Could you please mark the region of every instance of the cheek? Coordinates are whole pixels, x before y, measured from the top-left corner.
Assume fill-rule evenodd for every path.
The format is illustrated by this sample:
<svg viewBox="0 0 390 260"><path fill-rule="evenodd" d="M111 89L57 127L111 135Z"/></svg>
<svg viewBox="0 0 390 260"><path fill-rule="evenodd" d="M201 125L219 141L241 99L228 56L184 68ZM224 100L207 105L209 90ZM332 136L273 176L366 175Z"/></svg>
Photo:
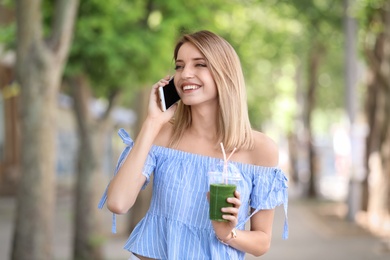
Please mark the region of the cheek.
<svg viewBox="0 0 390 260"><path fill-rule="evenodd" d="M218 96L218 89L215 83L213 82L209 85L211 86L210 90L213 94L214 96Z"/></svg>
<svg viewBox="0 0 390 260"><path fill-rule="evenodd" d="M214 91L214 96L216 99L219 95L217 88L215 88Z"/></svg>

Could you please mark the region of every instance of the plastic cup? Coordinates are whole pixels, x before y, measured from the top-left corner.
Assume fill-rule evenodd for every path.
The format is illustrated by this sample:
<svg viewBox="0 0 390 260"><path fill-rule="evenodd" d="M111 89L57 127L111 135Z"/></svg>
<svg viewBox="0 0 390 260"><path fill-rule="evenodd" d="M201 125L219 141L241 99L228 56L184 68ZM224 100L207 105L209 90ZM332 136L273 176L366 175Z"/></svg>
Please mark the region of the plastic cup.
<svg viewBox="0 0 390 260"><path fill-rule="evenodd" d="M232 204L227 202L227 198L232 197L234 197L234 193L236 189L236 185L230 184L210 184L210 212L209 216L211 220L227 222L229 221L222 218L223 213L224 214L221 210L221 208L226 207L231 207L234 205Z"/></svg>
<svg viewBox="0 0 390 260"><path fill-rule="evenodd" d="M228 220L223 219L222 215L228 213L222 213L221 208L227 207L231 207L234 205L227 202L227 198L234 197L234 193L238 184L241 179L241 176L236 167L231 166L233 167L229 167L227 172L219 171L220 170L215 171L213 170L209 172L210 201L209 216L210 220L220 221L224 222L228 222Z"/></svg>

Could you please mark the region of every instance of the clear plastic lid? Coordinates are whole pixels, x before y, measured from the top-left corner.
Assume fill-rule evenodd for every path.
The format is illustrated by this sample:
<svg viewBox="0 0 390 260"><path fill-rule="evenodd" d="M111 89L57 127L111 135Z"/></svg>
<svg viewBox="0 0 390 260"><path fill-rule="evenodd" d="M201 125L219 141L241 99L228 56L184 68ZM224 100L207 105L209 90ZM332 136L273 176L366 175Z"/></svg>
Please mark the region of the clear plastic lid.
<svg viewBox="0 0 390 260"><path fill-rule="evenodd" d="M225 164L224 162L221 162L210 166L209 175L209 185L212 184L238 184L242 178L241 174L239 170L234 164L230 163Z"/></svg>

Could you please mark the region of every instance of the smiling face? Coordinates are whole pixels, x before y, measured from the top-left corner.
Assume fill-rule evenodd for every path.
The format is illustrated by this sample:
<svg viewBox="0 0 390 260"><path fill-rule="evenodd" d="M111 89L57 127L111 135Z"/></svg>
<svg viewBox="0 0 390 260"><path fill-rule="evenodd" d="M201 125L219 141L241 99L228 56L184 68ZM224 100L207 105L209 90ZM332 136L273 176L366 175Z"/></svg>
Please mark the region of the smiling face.
<svg viewBox="0 0 390 260"><path fill-rule="evenodd" d="M208 66L208 62L199 50L191 43L187 42L182 45L178 51L175 63L175 68L176 72L174 78L176 88L184 104L193 106L213 102L217 102L218 93L216 85Z"/></svg>
<svg viewBox="0 0 390 260"><path fill-rule="evenodd" d="M225 147L226 151L231 151L235 148L240 149L252 149L254 144L251 125L249 120L246 99L245 81L243 75L239 58L233 47L223 38L207 30L203 30L190 34L186 34L181 37L177 43L174 50L174 57L177 66L177 70L175 76L175 85L182 99L179 103L173 121L174 133L172 137L170 146L173 147L178 144L184 132L193 122L192 118L193 108L201 108L206 107L211 113L214 109L218 117L216 119L218 132Z"/></svg>

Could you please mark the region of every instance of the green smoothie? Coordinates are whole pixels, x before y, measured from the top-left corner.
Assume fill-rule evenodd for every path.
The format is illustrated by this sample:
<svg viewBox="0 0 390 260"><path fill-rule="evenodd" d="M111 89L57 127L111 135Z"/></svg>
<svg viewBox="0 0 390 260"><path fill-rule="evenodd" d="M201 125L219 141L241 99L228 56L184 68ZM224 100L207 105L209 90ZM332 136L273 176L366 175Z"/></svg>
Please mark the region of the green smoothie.
<svg viewBox="0 0 390 260"><path fill-rule="evenodd" d="M234 205L233 204L226 202L227 198L232 197L234 197L234 193L236 189L236 185L232 184L211 184L210 187L210 218L211 220L228 222L228 221L222 218L223 213L221 212L221 208L226 207L231 207Z"/></svg>

